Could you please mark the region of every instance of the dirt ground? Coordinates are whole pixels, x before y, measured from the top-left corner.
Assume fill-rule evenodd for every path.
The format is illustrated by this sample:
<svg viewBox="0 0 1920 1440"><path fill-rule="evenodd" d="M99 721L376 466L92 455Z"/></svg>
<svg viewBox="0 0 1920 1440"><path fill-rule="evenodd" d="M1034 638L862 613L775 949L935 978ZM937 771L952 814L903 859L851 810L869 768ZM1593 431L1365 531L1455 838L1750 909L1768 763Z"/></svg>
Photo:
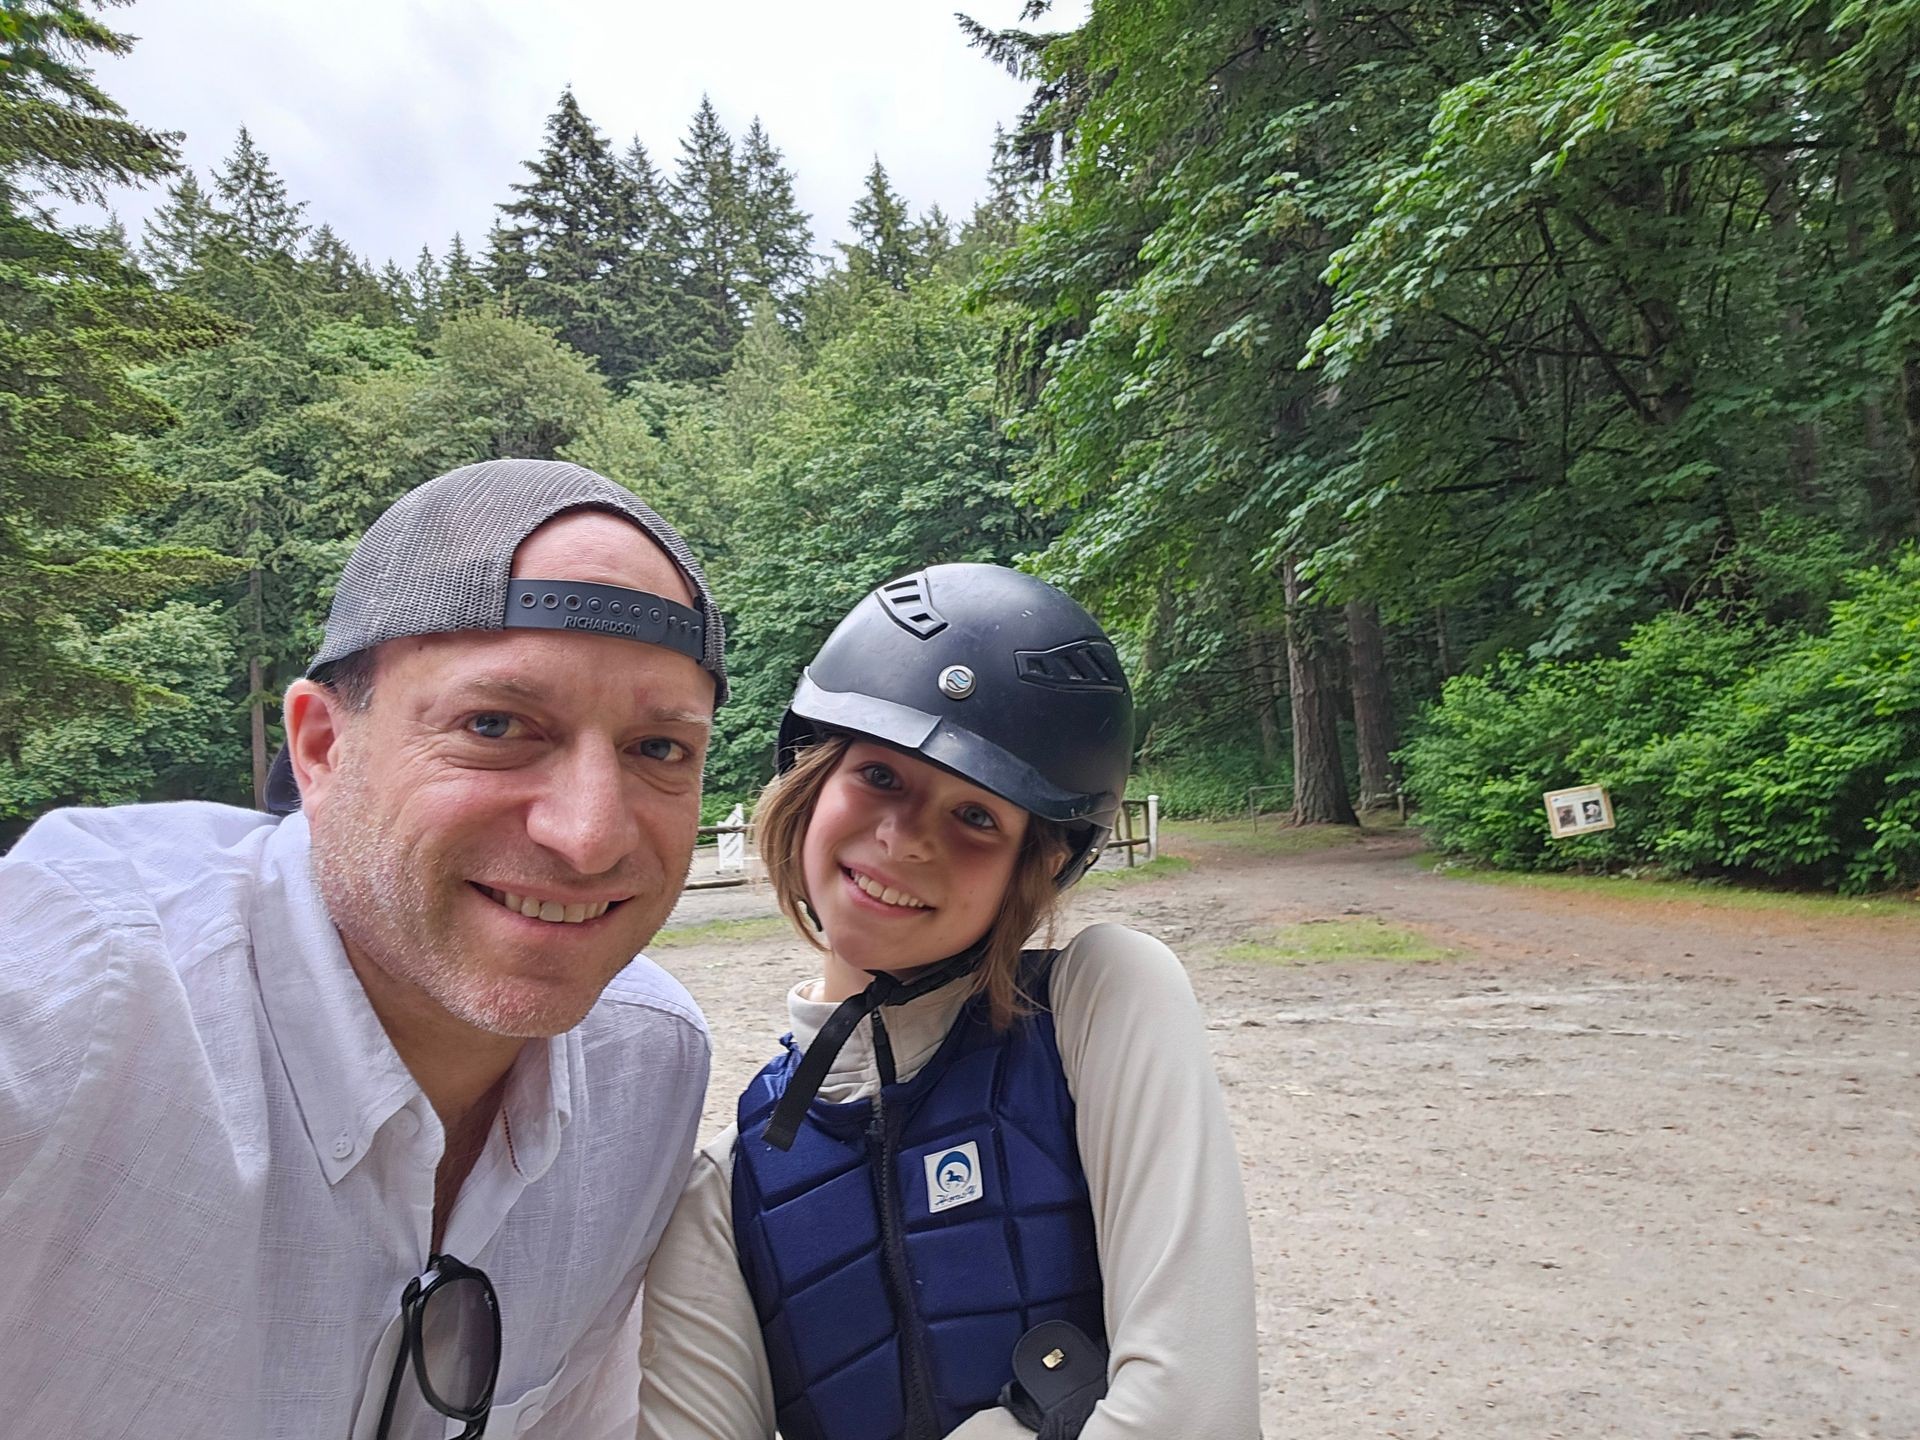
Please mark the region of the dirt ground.
<svg viewBox="0 0 1920 1440"><path fill-rule="evenodd" d="M1265 1433L1274 1440L1602 1437L1755 1440L1920 1438L1920 915L1821 915L1498 886L1432 872L1403 832L1298 855L1263 855L1197 831L1169 845L1191 868L1078 892L1069 925L1114 918L1157 934L1185 958L1207 1015L1242 1158L1257 1261ZM694 991L716 1034L711 1124L774 1046L786 987L809 968L803 945L757 917L774 913L763 889L689 894L657 956ZM1360 916L1414 932L1453 952L1444 960L1292 964L1227 959L1226 950L1289 923Z"/></svg>

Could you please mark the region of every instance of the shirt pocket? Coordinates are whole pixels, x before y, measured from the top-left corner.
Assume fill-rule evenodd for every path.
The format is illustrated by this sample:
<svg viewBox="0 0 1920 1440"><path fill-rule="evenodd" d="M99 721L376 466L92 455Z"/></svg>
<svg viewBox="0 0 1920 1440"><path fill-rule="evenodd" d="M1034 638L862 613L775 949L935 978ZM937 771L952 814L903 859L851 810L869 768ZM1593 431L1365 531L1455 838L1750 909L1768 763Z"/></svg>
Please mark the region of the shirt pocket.
<svg viewBox="0 0 1920 1440"><path fill-rule="evenodd" d="M569 1368L564 1362L548 1380L510 1400L504 1400L497 1395L489 1412L486 1429L487 1440L504 1439L529 1433L565 1394L563 1383ZM445 1434L449 1437L458 1437L466 1427L459 1422L449 1422Z"/></svg>

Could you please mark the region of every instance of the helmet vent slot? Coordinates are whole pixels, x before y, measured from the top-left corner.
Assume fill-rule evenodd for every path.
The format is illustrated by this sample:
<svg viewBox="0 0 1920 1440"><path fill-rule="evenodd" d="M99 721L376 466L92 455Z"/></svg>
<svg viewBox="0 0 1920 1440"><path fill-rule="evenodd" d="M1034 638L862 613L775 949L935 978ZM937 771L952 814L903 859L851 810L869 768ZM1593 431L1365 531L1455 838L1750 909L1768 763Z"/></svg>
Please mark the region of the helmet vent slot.
<svg viewBox="0 0 1920 1440"><path fill-rule="evenodd" d="M948 622L932 604L924 572L917 572L879 587L876 593L879 602L892 620L910 633L923 640L929 639L947 627Z"/></svg>
<svg viewBox="0 0 1920 1440"><path fill-rule="evenodd" d="M1021 651L1016 653L1017 673L1022 681L1052 689L1082 691L1124 691L1126 687L1117 656L1110 645L1100 641L1080 640L1046 651Z"/></svg>

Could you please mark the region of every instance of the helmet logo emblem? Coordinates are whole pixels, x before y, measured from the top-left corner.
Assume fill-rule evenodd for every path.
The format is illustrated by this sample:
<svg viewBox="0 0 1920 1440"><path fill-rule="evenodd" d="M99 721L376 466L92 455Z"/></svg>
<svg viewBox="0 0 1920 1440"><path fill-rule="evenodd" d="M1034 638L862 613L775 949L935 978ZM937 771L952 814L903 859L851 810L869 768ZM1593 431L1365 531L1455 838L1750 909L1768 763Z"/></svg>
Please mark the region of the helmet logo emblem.
<svg viewBox="0 0 1920 1440"><path fill-rule="evenodd" d="M968 666L954 665L946 668L940 673L938 684L943 694L954 700L965 699L973 693L976 681L974 673Z"/></svg>

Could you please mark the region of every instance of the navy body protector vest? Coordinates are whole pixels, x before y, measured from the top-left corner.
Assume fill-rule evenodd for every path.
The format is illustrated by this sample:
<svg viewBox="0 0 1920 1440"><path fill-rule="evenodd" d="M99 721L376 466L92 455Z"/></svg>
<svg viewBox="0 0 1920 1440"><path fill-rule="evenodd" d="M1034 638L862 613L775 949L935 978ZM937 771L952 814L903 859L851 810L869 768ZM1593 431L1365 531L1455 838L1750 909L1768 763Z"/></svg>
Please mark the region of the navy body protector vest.
<svg viewBox="0 0 1920 1440"><path fill-rule="evenodd" d="M1051 1014L1045 1010L1053 952L1027 952L1020 987L1041 1008L995 1033L983 997L968 1000L936 1053L913 1079L883 1086L878 1096L840 1105L814 1099L789 1151L767 1145L762 1133L800 1058L790 1040L740 1097L732 1189L733 1222L740 1260L764 1338L783 1440L939 1440L971 1414L995 1404L1021 1336L1040 1321L1063 1318L1103 1341L1102 1287L1091 1208Z"/></svg>

